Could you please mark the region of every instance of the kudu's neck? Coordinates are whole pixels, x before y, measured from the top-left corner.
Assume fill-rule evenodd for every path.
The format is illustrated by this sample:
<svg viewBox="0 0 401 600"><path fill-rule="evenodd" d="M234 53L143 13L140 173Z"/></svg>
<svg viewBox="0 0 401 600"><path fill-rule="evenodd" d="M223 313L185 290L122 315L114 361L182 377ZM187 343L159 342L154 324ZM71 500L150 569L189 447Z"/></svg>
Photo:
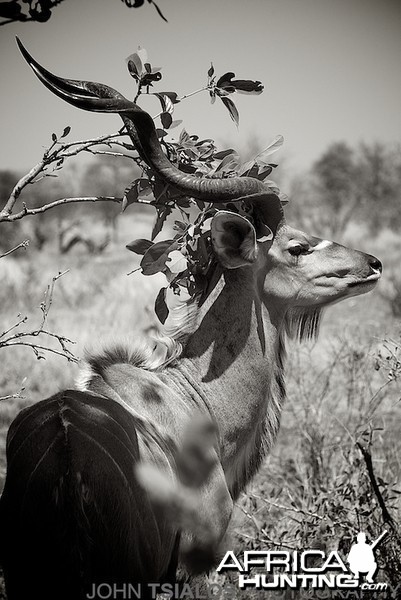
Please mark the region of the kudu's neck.
<svg viewBox="0 0 401 600"><path fill-rule="evenodd" d="M197 383L204 394L218 424L221 438L221 459L232 494L236 496L254 474L267 450L271 445L277 431L279 415L285 394L283 382L283 365L284 351L280 329L284 315L261 302L252 268L243 268L239 270L225 271L215 288L200 309L199 325L187 342L179 368Z"/></svg>

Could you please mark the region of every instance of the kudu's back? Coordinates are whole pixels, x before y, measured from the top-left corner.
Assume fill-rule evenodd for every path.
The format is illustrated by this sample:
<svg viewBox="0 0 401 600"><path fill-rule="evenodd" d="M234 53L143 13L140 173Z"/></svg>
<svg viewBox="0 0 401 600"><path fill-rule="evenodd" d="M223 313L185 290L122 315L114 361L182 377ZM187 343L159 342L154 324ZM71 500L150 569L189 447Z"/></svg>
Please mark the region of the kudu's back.
<svg viewBox="0 0 401 600"><path fill-rule="evenodd" d="M156 516L147 496L137 482L133 471L139 459L139 452L135 418L120 404L96 395L72 390L67 390L22 411L14 421L9 431L7 445L8 471L4 490L0 503L0 556L5 575L9 600L25 600L36 592L42 599L75 600L88 597L101 584L116 585L126 583L139 584L169 580L174 577L177 558L175 534L160 514ZM141 597L147 598L145 586Z"/></svg>

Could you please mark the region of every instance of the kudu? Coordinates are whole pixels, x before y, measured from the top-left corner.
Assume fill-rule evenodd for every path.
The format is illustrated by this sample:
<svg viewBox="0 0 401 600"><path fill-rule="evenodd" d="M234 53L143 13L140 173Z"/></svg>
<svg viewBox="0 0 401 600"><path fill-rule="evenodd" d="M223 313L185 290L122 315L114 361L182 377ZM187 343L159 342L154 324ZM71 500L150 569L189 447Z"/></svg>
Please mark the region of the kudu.
<svg viewBox="0 0 401 600"><path fill-rule="evenodd" d="M117 345L89 358L79 390L66 390L21 412L10 427L7 444L8 471L0 508L1 555L9 600L28 598L36 587L42 598L74 599L84 597L93 584L175 582L178 563L192 573L208 570L228 526L234 501L253 476L274 441L285 396L283 367L286 335L306 338L316 334L322 309L334 302L372 290L381 275L381 264L375 257L295 230L285 223L280 200L260 180L244 177L206 179L182 173L171 164L161 148L150 116L115 90L103 84L62 79L42 68L20 44L24 57L45 86L72 105L91 111L114 112L121 116L141 158L166 182L189 196L217 204L241 201L253 209L251 220L223 208L212 219L210 240L215 258L214 281L204 302L179 306L170 326L171 337L162 340L167 352L161 359L153 344ZM142 598L152 594L143 586Z"/></svg>

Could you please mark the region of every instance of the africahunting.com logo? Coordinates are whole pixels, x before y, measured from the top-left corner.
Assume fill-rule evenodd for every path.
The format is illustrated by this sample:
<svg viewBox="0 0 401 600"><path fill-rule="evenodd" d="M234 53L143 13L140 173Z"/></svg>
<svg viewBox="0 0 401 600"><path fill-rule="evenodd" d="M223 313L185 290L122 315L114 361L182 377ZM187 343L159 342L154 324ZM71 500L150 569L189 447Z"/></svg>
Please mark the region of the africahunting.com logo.
<svg viewBox="0 0 401 600"><path fill-rule="evenodd" d="M298 589L305 588L323 590L323 589L344 590L358 588L362 590L377 591L383 591L387 589L387 584L373 581L377 571L377 562L375 557L374 550L387 534L386 530L375 540L368 545L365 532L359 532L345 561L336 550L327 554L321 550L315 549L289 552L284 550L276 551L265 550L255 551L245 551L241 560L231 551L227 551L217 569L217 573L238 572L238 584L241 589L271 590Z"/></svg>

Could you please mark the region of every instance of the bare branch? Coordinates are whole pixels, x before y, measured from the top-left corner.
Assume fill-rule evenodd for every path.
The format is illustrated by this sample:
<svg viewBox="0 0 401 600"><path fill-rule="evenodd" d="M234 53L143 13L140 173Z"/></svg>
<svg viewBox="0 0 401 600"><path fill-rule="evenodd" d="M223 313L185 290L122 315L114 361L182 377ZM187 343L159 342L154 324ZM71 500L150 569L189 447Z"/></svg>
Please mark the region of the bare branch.
<svg viewBox="0 0 401 600"><path fill-rule="evenodd" d="M22 218L28 215L34 215L52 208L59 205L74 202L83 202L90 201L95 202L104 200L120 202L121 200L103 197L69 199L61 199L48 204L43 207L29 209L23 202L23 208L19 212L12 214L15 206L24 188L28 185L36 182L45 177L51 176L53 174L48 172L49 167L53 167L53 171L59 169L66 159L76 155L81 152L86 151L95 153L94 147L103 144L110 145L118 140L118 145L124 149L132 150L132 146L118 139L125 135L123 128L119 132L100 136L88 140L72 142L62 143L55 137L50 145L45 151L41 160L25 175L16 183L8 199L0 213L0 222L11 222ZM129 157L127 154L116 153L116 156L124 156ZM134 160L136 157L130 157Z"/></svg>
<svg viewBox="0 0 401 600"><path fill-rule="evenodd" d="M272 506L281 510L292 512L319 519L320 520L324 520L324 517L318 514L313 512L307 511L301 508L295 508L297 507L283 505L262 497L253 493L251 494L247 494L257 499L270 506Z"/></svg>
<svg viewBox="0 0 401 600"><path fill-rule="evenodd" d="M3 396L0 397L0 402L4 400L15 399L20 399L25 397L22 395L25 390L25 383L27 378L25 377L22 382L19 391L12 394L7 395Z"/></svg>
<svg viewBox="0 0 401 600"><path fill-rule="evenodd" d="M45 329L50 309L52 305L55 284L57 280L68 272L68 271L61 272L53 278L46 290L45 297L40 306L42 313L42 318L39 328L28 331L14 331L28 321L28 317L19 315L16 323L0 334L0 349L13 346L23 346L31 348L38 359L45 359L43 352L49 353L64 357L70 362L78 362L78 360L68 347L67 344L74 344L75 342L61 335L52 332ZM56 349L49 346L45 346L41 343L34 341L38 337L45 340L56 339L60 347Z"/></svg>
<svg viewBox="0 0 401 600"><path fill-rule="evenodd" d="M8 255L9 255L19 249L22 248L26 249L29 245L29 239L27 239L25 240L16 246L0 256L0 258L2 258Z"/></svg>
<svg viewBox="0 0 401 600"><path fill-rule="evenodd" d="M19 319L16 323L0 334L0 342L1 344L1 339L13 330L19 327L19 326L27 321L28 317L26 316L22 317L19 313L18 318Z"/></svg>
<svg viewBox="0 0 401 600"><path fill-rule="evenodd" d="M63 198L37 208L29 209L24 202L23 205L23 209L19 212L8 216L4 218L0 217L0 222L3 221L12 222L20 219L28 215L34 215L43 213L57 206L65 204L85 202L99 202L104 201L111 202L122 203L122 197L104 196L95 197L77 197Z"/></svg>

